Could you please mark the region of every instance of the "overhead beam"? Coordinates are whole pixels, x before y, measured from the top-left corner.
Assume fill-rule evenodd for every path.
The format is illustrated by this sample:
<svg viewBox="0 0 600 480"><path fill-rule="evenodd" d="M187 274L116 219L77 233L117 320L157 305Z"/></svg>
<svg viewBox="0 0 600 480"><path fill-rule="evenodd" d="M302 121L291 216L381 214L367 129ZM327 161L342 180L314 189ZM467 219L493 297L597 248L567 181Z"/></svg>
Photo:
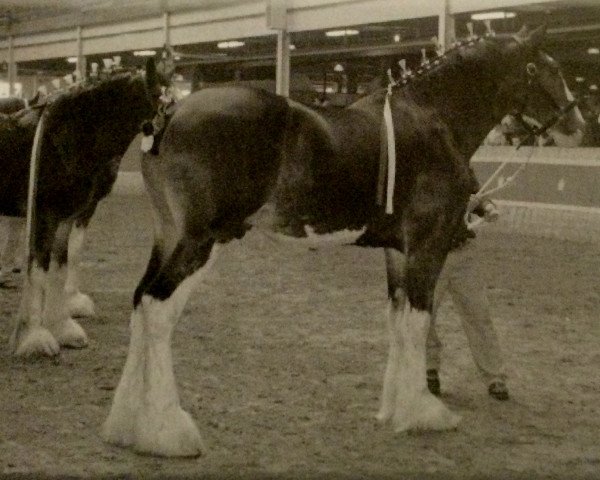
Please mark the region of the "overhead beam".
<svg viewBox="0 0 600 480"><path fill-rule="evenodd" d="M25 22L14 25L14 55L17 62L78 55L76 27L81 26L82 55L110 53L132 48L149 49L158 48L164 44L165 36L162 2L148 2L144 8L138 4L114 9L102 9L89 14L77 13ZM265 0L199 0L193 1L168 1L169 11L169 34L171 45L181 45L234 38L260 36L272 34L265 21ZM441 0L288 0L287 31L292 32L383 22L429 16L439 16ZM507 8L524 4L549 3L541 0L448 0L448 13L452 15L460 12L495 8ZM0 44L0 60L6 60L7 40L7 31L0 28L0 38L5 35Z"/></svg>

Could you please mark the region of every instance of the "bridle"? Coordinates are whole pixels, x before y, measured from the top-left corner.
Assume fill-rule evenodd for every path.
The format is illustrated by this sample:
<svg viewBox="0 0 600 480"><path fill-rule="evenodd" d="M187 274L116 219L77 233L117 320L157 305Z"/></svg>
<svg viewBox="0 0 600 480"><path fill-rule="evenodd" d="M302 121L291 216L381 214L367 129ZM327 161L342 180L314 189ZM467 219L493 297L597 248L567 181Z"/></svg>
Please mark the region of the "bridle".
<svg viewBox="0 0 600 480"><path fill-rule="evenodd" d="M579 104L576 98L561 108L552 96L543 87L539 81L537 67L535 63L528 63L526 66L526 72L528 76L528 85L525 100L521 104L521 108L515 110L509 114L529 133L523 138L519 139L515 151L532 139L539 136L543 135L565 117ZM477 193L472 194L464 216L464 221L468 229L471 230L485 221L484 218L477 216L473 217L472 213L476 206L480 204L481 200L493 193L504 188L513 182L526 166L527 162L523 163L514 173L503 181L501 185L490 189L490 185L497 178L508 162L504 161L481 187ZM539 126L532 125L524 119L523 114L524 110L528 103L527 100L533 92L537 92L541 89L555 107L555 113L545 122Z"/></svg>
<svg viewBox="0 0 600 480"><path fill-rule="evenodd" d="M525 100L521 104L520 108L513 110L510 114L527 132L526 136L520 140L517 149L533 138L546 134L548 130L552 128L570 113L579 104L578 100L574 99L564 106L560 107L555 100L541 85L538 78L538 69L536 64L532 62L526 65L526 71L528 78L528 85ZM533 125L524 119L523 113L528 103L527 100L533 92L537 92L541 90L555 107L555 113L545 122L539 126Z"/></svg>

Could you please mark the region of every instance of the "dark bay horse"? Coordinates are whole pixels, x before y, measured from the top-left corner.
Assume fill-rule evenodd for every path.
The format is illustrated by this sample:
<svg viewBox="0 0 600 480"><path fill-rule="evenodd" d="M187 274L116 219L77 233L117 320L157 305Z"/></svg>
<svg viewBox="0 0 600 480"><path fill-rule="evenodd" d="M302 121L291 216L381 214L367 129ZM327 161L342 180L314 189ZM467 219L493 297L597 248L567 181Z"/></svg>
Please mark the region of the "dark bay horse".
<svg viewBox="0 0 600 480"><path fill-rule="evenodd" d="M133 447L136 451L167 456L193 456L202 453L201 437L189 414L181 409L173 369L170 340L186 301L224 243L242 236L253 225L302 240L344 231L362 245L385 248L390 302L388 319L390 347L378 420L391 421L398 432L415 429L453 430L460 419L426 389L425 346L436 282L472 192L477 189L468 161L492 127L512 108L545 121L570 102L567 88L554 61L539 49L544 33L542 28L509 36L487 37L452 49L433 66L392 93L391 104L398 161L392 213L386 215L377 201L380 160L380 136L385 90L359 100L349 108L334 112L316 111L264 91L238 87L211 88L197 92L182 101L163 134L157 154L145 154L142 161L143 175L154 207L155 240L148 267L135 292L129 352L108 418L103 427L103 438L113 444ZM556 125L566 136L583 127L578 110L574 107Z"/></svg>
<svg viewBox="0 0 600 480"><path fill-rule="evenodd" d="M68 245L70 236L80 234L73 224L77 221L81 227L89 220L99 200L108 193L116 175L118 162L139 130L142 121L151 120L155 114L161 93L160 76L153 59L148 61L145 75L132 72L118 73L105 80L65 92L46 104L43 110L26 112L14 127L21 132L19 148L31 150L31 131L42 124L39 157L39 169L27 273L20 309L11 341L17 355L25 356L38 353L50 355L58 353L60 346L82 347L88 343L84 329L70 316L65 303L65 284L69 258ZM20 170L4 187L12 192L1 199L0 208L6 214L19 215L23 213L29 165L16 165ZM3 145L0 138L0 152Z"/></svg>
<svg viewBox="0 0 600 480"><path fill-rule="evenodd" d="M0 215L3 215L2 222L7 239L6 250L23 247L18 240L24 230L26 212L30 157L37 125L44 107L39 105L32 108L25 108L25 102L15 98L20 101L23 108L0 117L0 169L12 172L0 179ZM73 220L68 243L68 269L65 286L67 296L66 301L71 316L78 317L94 316L94 304L90 297L79 291L79 260L87 227L100 199L109 193L117 177L120 158L116 157L111 161L105 162L93 177L92 196L86 207L80 210ZM9 261L20 253L15 251L7 252L2 251L2 260L6 252ZM58 93L43 101L52 102L54 97L65 93ZM77 343L69 346L82 346L82 338ZM56 182L56 179L48 177L43 180ZM5 275L10 278L10 264ZM6 265L0 265L3 274ZM8 104L14 105L15 101Z"/></svg>
<svg viewBox="0 0 600 480"><path fill-rule="evenodd" d="M39 96L37 94L33 101L27 101L21 98L11 97L0 99L0 166L4 172L10 172L10 175L3 175L0 179L0 226L3 240L0 246L0 285L4 285L4 280L10 281L14 269L20 269L20 265L16 257L21 255L24 222L21 218L25 213L29 159L35 130L39 116L34 112L27 112L27 107L35 103Z"/></svg>

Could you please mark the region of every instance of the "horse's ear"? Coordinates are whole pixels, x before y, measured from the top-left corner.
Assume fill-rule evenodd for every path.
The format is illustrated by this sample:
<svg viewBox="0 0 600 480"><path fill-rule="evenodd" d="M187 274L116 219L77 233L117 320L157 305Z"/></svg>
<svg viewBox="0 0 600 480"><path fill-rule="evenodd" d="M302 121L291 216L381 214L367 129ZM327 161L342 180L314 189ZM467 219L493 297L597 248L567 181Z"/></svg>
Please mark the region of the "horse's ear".
<svg viewBox="0 0 600 480"><path fill-rule="evenodd" d="M528 37L529 33L529 29L527 25L526 24L522 26L522 28L515 34L515 38L519 40L521 44L524 40L525 42Z"/></svg>
<svg viewBox="0 0 600 480"><path fill-rule="evenodd" d="M545 38L547 29L547 24L542 24L541 26L530 32L529 37L529 41L532 46L537 47L541 46Z"/></svg>
<svg viewBox="0 0 600 480"><path fill-rule="evenodd" d="M528 26L524 25L518 33L513 37L521 44L525 44L529 45L533 47L539 47L544 40L546 33L547 27L546 23L531 31Z"/></svg>

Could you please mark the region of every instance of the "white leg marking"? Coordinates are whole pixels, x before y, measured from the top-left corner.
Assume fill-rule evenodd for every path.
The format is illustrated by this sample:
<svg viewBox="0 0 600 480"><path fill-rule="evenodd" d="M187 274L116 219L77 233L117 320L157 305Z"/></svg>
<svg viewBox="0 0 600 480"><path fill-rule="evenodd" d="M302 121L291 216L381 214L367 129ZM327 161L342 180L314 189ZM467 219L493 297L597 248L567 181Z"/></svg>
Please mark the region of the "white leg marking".
<svg viewBox="0 0 600 480"><path fill-rule="evenodd" d="M398 374L398 368L400 360L400 347L394 335L395 329L395 320L398 308L394 301L390 300L387 318L389 345L388 359L384 376L382 398L380 409L376 417L380 422L384 422L388 420L393 416L395 407L395 401L397 397L397 386L396 378Z"/></svg>
<svg viewBox="0 0 600 480"><path fill-rule="evenodd" d="M72 348L83 348L87 346L88 342L87 336L82 328L75 320L70 317L65 300L65 281L67 274L65 266L60 266L52 259L49 269L46 293L44 307L44 323L48 329L52 332L60 345Z"/></svg>
<svg viewBox="0 0 600 480"><path fill-rule="evenodd" d="M69 312L72 317L91 317L95 315L94 303L89 296L82 293L79 288L79 271L81 259L81 252L83 247L86 228L73 225L69 235L68 246L68 265L67 276L65 286L65 291L67 295L67 307Z"/></svg>
<svg viewBox="0 0 600 480"><path fill-rule="evenodd" d="M60 350L59 344L47 328L42 325L42 321L46 278L47 276L43 269L34 261L31 266L31 271L26 279L20 305L10 343L16 355L25 357L36 354L51 356L58 354Z"/></svg>
<svg viewBox="0 0 600 480"><path fill-rule="evenodd" d="M404 310L390 308L390 313L396 317L389 320L391 338L390 355L384 381L384 394L381 413L378 417L382 420L391 419L396 431L401 432L411 430L447 430L456 428L460 420L459 416L453 413L437 398L430 393L426 385L425 346L430 319L428 312L414 309L407 300Z"/></svg>
<svg viewBox="0 0 600 480"><path fill-rule="evenodd" d="M168 299L162 301L145 294L132 317L132 338L127 362L115 398L110 414L103 428L103 436L107 441L122 445L132 445L136 451L164 456L199 456L204 449L199 432L190 415L181 408L174 374L170 343L174 327L183 310L189 296L214 261L216 245L207 264L182 282ZM143 328L134 326L138 314ZM124 428L121 423L123 418L129 418Z"/></svg>
<svg viewBox="0 0 600 480"><path fill-rule="evenodd" d="M136 419L137 413L141 410L144 378L144 331L142 314L139 308L135 308L131 315L130 326L130 344L126 361L122 376L116 391L109 415L103 426L101 435L105 441L121 446L130 446L134 444Z"/></svg>

